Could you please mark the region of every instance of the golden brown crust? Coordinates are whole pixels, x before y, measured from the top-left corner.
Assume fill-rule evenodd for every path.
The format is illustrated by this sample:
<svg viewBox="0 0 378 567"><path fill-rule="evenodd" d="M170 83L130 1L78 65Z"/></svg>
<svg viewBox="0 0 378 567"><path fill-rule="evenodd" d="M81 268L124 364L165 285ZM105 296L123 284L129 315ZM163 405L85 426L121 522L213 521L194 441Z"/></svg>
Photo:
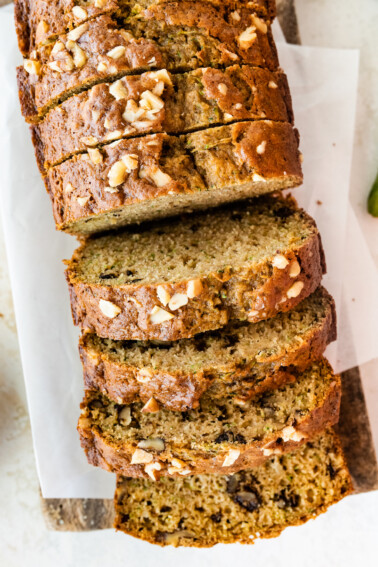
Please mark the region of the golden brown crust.
<svg viewBox="0 0 378 567"><path fill-rule="evenodd" d="M108 228L110 220L100 216L115 214L111 222L114 228L163 216L177 215L192 207L205 208L212 197L214 204L268 193L302 184L302 177L297 132L287 123L277 123L266 121L240 123L202 131L178 137L161 134L123 140L96 150L95 160L87 153L78 155L50 169L44 181L52 202L54 218L58 229L73 233L101 231ZM109 187L112 168L129 154L137 159L136 167L125 176L116 187ZM157 185L153 177L147 176L141 177L141 171L154 171L157 169L167 175L166 181ZM37 159L41 162L41 146L33 128L33 138ZM146 205L142 218L138 218L140 205ZM124 211L122 217L116 218L120 211ZM258 153L258 148L263 148L263 153ZM176 201L172 196L181 197ZM164 197L169 201L165 206ZM203 206L201 198L206 199ZM235 163L239 166L235 172Z"/></svg>
<svg viewBox="0 0 378 567"><path fill-rule="evenodd" d="M83 24L79 33L74 30L34 52L27 78L20 83L21 99L32 98L38 114L24 113L25 118L32 123L38 120L51 108L69 97L98 83L112 80L128 74L163 68L174 71L186 71L206 66L219 67L242 63L275 70L278 66L277 55L270 28L263 23L257 26L251 38L240 44L239 39L245 31L251 27L256 18L249 9L243 8L240 22L229 23L229 9L220 10L208 4L189 2L182 2L176 5L156 6L156 14L147 9L145 19L138 18L127 22L124 29L113 19L105 15ZM187 40L185 29L190 33Z"/></svg>
<svg viewBox="0 0 378 567"><path fill-rule="evenodd" d="M264 119L276 121L293 122L291 99L286 76L280 72L273 73L264 69L235 65L223 70L210 68L197 70L183 74L148 72L138 76L127 76L115 83L104 83L96 85L89 90L72 97L49 112L43 121L33 127L40 154L40 166L41 172L75 154L104 143L147 133L165 132L169 134L180 134L233 121ZM157 89L160 95L155 101L161 106L151 113L141 107L144 95Z"/></svg>
<svg viewBox="0 0 378 567"><path fill-rule="evenodd" d="M142 369L114 359L106 352L93 348L89 335L84 334L80 339L79 350L84 372L84 386L86 390L98 390L118 403L127 404L139 401L146 403L151 397L157 400L161 406L169 410L184 411L198 407L200 397L210 388L213 396L223 395L231 392L244 400L279 387L290 381L295 380L297 373L307 368L312 361L320 357L328 344L336 339L336 321L335 304L328 294L323 290L330 300L329 309L321 326L314 328L305 341L297 342L280 357L270 357L256 364L256 360L246 361L242 368L238 363L230 364L219 371L214 360L214 368L210 367L196 372L158 370L151 367ZM138 379L141 370L148 371L148 379ZM250 377L258 373L259 381L251 381ZM233 375L229 383L226 378L227 374Z"/></svg>
<svg viewBox="0 0 378 567"><path fill-rule="evenodd" d="M93 18L106 14L111 15L123 10L132 9L135 2L122 0L102 0L102 2L74 0L27 0L15 0L15 21L20 51L24 56L28 56L30 52L43 43L57 35L62 34ZM272 20L276 13L274 0L256 0L248 3L250 8L265 19ZM218 7L230 6L234 11L244 0L202 0L205 2ZM145 7L155 4L162 4L168 0L139 0L138 5ZM76 13L77 8L80 8Z"/></svg>
<svg viewBox="0 0 378 567"><path fill-rule="evenodd" d="M74 322L83 329L92 331L101 337L124 340L132 339L145 340L174 340L191 337L198 333L222 327L234 319L255 322L272 317L278 313L290 310L313 292L319 285L325 269L322 256L322 247L319 234L316 232L300 246L296 246L293 250L281 251L290 263L296 259L302 268L297 280L304 284L298 296L288 298L286 292L293 284L288 268L282 269L272 268L271 264L264 262L260 265L241 269L229 269L220 281L218 274L211 274L200 278L203 290L201 294L177 311L172 319L161 324L151 324L150 315L155 305L159 305L157 294L157 285L124 285L116 287L88 284L79 280L75 273L75 265L80 256L80 248L75 252L66 272L70 295ZM100 299L111 302L120 308L121 312L113 319L106 317L102 312L99 306ZM170 284L170 294L186 293L187 280Z"/></svg>
<svg viewBox="0 0 378 567"><path fill-rule="evenodd" d="M322 405L313 410L305 419L298 418L295 428L299 440L291 440L283 441L281 431L267 435L263 441L257 441L236 446L240 452L234 463L227 467L226 472L223 465L229 449L219 451L216 455L199 450L185 448L181 451L179 447L171 447L166 444L163 451L155 455L154 462L159 462L162 468L156 473L160 476L180 476L179 472L168 471L174 458L182 459L190 469L190 474L226 474L230 474L243 470L256 467L264 463L275 450L283 454L293 451L328 427L336 424L338 420L341 396L341 382L339 376L335 376ZM144 465L136 464L131 464L132 456L135 451L135 445L127 442L116 442L105 437L97 426L92 423L87 411L86 400L81 405L83 411L78 424L81 443L90 464L124 476L149 478ZM269 451L265 450L269 445Z"/></svg>

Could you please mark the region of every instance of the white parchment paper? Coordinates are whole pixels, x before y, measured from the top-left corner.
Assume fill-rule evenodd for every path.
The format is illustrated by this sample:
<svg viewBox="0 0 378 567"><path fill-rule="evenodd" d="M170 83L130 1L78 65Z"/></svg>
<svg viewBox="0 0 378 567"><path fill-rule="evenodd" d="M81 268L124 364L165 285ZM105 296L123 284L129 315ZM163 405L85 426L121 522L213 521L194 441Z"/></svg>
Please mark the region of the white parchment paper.
<svg viewBox="0 0 378 567"><path fill-rule="evenodd" d="M20 62L13 25L12 15L0 11L0 159L1 207L21 352L36 456L43 495L49 498L73 498L78 497L111 498L114 490L114 476L89 466L80 447L76 427L82 393L82 374L77 351L77 331L72 325L68 294L64 278L62 259L69 258L76 244L75 239L55 232L50 203L36 166L28 129L20 115L14 67ZM297 125L301 133L301 148L304 154L305 186L295 190L295 196L316 219L322 234L328 262L328 274L323 281L336 298L339 315L339 340L329 351L329 356L338 371L378 356L376 312L377 274L352 211L348 209L349 174L352 154L358 63L358 52L286 46L283 42L279 47L281 62L289 77L294 103Z"/></svg>

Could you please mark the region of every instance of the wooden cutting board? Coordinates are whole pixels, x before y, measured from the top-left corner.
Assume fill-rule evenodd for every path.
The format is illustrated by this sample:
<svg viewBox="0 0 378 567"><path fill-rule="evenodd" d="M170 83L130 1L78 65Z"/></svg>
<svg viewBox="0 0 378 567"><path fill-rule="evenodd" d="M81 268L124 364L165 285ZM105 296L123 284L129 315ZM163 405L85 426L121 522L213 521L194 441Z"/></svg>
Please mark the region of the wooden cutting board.
<svg viewBox="0 0 378 567"><path fill-rule="evenodd" d="M378 489L378 468L359 370L355 368L342 374L342 381L343 391L340 422L336 429L340 436L354 483L356 493L366 492ZM41 503L44 516L47 524L50 529L58 531L86 531L111 528L113 523L113 501L98 499L44 499L41 495ZM300 44L300 38L295 11L294 0L277 0L277 11L279 21L287 41L294 44ZM8 0L0 0L0 7L11 2Z"/></svg>

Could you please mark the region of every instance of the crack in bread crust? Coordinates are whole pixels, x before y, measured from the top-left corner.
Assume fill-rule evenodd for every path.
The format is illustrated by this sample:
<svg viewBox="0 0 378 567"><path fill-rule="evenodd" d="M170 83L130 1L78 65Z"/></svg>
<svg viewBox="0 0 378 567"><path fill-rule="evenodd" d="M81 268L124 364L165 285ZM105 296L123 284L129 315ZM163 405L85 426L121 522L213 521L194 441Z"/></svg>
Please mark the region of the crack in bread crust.
<svg viewBox="0 0 378 567"><path fill-rule="evenodd" d="M127 76L113 83L101 83L84 92L74 96L51 110L41 122L34 126L34 136L41 152L39 165L42 173L48 168L90 148L120 139L161 132L172 134L181 134L237 121L266 119L293 123L292 103L286 77L282 72L272 73L265 69L234 65L224 70L208 68L177 75L159 71ZM145 99L151 91L154 95L148 107Z"/></svg>
<svg viewBox="0 0 378 567"><path fill-rule="evenodd" d="M320 357L328 344L336 339L336 317L334 301L324 289L320 288L294 310L270 320L276 330L280 324L287 334L290 329L289 321L293 321L293 333L297 321L314 310L312 323L300 333L296 330L295 341L290 343L280 340L281 334L271 336L272 344L280 344L281 352L263 357L254 345L258 337L268 335L268 330L272 332L271 326L263 322L235 328L223 329L214 337L204 334L163 348L164 357L176 361L172 368L154 359L161 347L142 343L139 350L149 352L150 360L143 354L139 363L133 359L133 349L139 349L139 343L120 342L101 339L92 334L85 334L81 337L79 347L84 373L85 390L98 390L117 403L129 404L138 401L145 403L152 397L164 408L176 411L184 411L198 407L201 396L208 391L213 398L221 398L232 395L242 401L279 387L290 381L294 380L299 371L305 370L312 362ZM193 364L188 368L176 365L183 363L177 357L183 350L193 363L192 347L196 351L198 343L201 352L208 344L210 361ZM236 349L239 340L246 341L249 335L244 333L248 328L256 334L251 334L249 350L242 346L240 355ZM222 352L229 340L233 350L229 360L225 361ZM213 351L214 345L220 352ZM119 352L117 357L112 353Z"/></svg>
<svg viewBox="0 0 378 567"><path fill-rule="evenodd" d="M74 157L49 170L44 180L52 202L55 221L58 228L73 233L88 234L105 230L110 222L114 228L146 220L180 214L188 210L199 209L296 186L302 184L302 175L297 133L290 124L265 121L239 123L205 130L182 136L169 136L165 134L157 134L136 138L125 139L102 147ZM124 173L115 187L109 189L109 182L115 167L130 155L136 160L134 169ZM34 136L37 159L41 160L39 140ZM165 177L161 181L153 173L146 175L142 172L160 171ZM259 154L259 148L265 150Z"/></svg>
<svg viewBox="0 0 378 567"><path fill-rule="evenodd" d="M312 364L295 382L269 393L268 410L264 409L265 395L246 403L242 410L229 399L215 400L203 398L199 410L189 410L188 415L163 410L150 414L143 414L139 404L128 406L130 410L129 425L118 424L124 408L95 392L86 392L78 425L81 442L90 463L115 473L137 478L149 476L144 464L152 462L161 464L161 468L157 470L157 476L181 476L181 470L188 470L192 474L225 474L232 474L244 469L260 466L273 454L286 454L296 449L338 421L341 395L341 382L339 376L334 376L327 360L323 359ZM138 462L133 455L142 446L150 458ZM160 441L157 446L147 444L153 438ZM234 423L230 428L223 426L223 420ZM304 396L299 412L298 396ZM174 458L183 462L175 469ZM235 452L235 458L226 461L227 456ZM288 400L284 410L282 399ZM315 397L308 394L317 389ZM268 411L269 418L264 414Z"/></svg>
<svg viewBox="0 0 378 567"><path fill-rule="evenodd" d="M47 2L40 0L15 0L15 21L20 51L25 56L48 40L52 40L57 36L76 28L89 20L102 15L115 15L131 9L135 3L131 0L106 0L96 5L95 0L51 0ZM270 21L274 19L276 13L274 0L257 0L248 3L250 8L254 10L258 15ZM244 0L204 0L204 2L217 7L228 6L235 11ZM146 8L155 4L162 4L168 0L139 0L138 5Z"/></svg>
<svg viewBox="0 0 378 567"><path fill-rule="evenodd" d="M222 10L207 4L182 2L172 11L166 5L164 11L158 5L156 14L146 10L145 17L133 16L121 21L103 15L90 21L71 40L73 31L33 52L33 58L25 61L25 68L18 68L19 91L23 115L28 122L35 122L45 115L50 109L73 95L88 89L98 83L115 80L129 74L136 74L163 68L173 72L183 72L202 67L224 67L238 63L267 68L274 72L278 67L278 59L270 27L260 23L250 39L240 46L237 40L257 17L247 8L241 8L241 22L230 22L230 10L226 7Z"/></svg>
<svg viewBox="0 0 378 567"><path fill-rule="evenodd" d="M286 527L302 524L326 511L329 506L334 504L352 492L352 482L339 440L330 428L312 441L291 454L273 457L258 469L231 476L208 475L170 479L166 478L154 483L151 479L135 479L118 476L114 500L116 515L114 527L118 530L148 542L162 546L210 547L219 543L236 543L253 544L257 538L277 537Z"/></svg>
<svg viewBox="0 0 378 567"><path fill-rule="evenodd" d="M230 265L224 264L221 247L218 252L220 261L213 268L203 267L208 273L194 271L188 268L170 280L164 282L166 275L155 283L149 282L149 277L142 283L109 283L96 277L89 281L87 275L81 275L82 268L93 253L95 259L100 249L106 254L107 237L90 239L77 250L68 265L66 275L69 288L74 322L82 328L94 332L101 337L119 340L174 340L191 337L198 333L219 328L234 320L255 322L273 317L278 313L290 310L316 290L325 271L325 262L320 236L312 219L287 199L263 197L251 204L245 203L196 217L196 223L202 223L202 227L195 237L203 242L202 232L228 230L235 240L239 238L257 238L258 228L248 229L244 236L237 231L242 222L253 223L255 218L273 229L280 230L280 254L284 259L285 269L274 268L274 259L278 245L271 235L265 238L266 248L259 259L247 261L240 266L235 265L238 256L230 257ZM189 216L179 222L173 221L142 231L143 250L155 247L157 255L168 254L171 263L181 261L181 251L175 260L165 249L173 239L181 243L185 231L189 230L194 220ZM165 283L170 296L186 296L189 281L196 280L201 293L171 313L167 307L156 307L162 304L157 295L159 285ZM117 250L128 250L128 246L135 246L131 230L119 235ZM117 307L116 316L108 317L101 308L102 301L108 302ZM301 267L295 278L290 275L290 267L294 261ZM244 243L245 253L250 254L253 249L252 243ZM160 269L156 260L150 259L148 265ZM281 209L290 215L289 219L279 217ZM134 254L137 258L144 253L135 248ZM295 223L298 234L293 235L291 228ZM156 308L158 317L163 316L161 320L155 320Z"/></svg>

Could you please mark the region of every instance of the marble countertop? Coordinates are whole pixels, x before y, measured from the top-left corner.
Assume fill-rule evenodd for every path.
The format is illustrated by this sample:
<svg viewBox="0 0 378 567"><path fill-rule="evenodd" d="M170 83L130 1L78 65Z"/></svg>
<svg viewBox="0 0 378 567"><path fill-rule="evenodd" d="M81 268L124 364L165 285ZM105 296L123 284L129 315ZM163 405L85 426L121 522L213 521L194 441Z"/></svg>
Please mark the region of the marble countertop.
<svg viewBox="0 0 378 567"><path fill-rule="evenodd" d="M121 562L129 567L157 565L174 566L183 556L184 550L157 549L155 554L144 556L146 545L111 531L88 533L59 533L48 531L44 523L39 502L39 489L28 416L4 246L0 229L0 497L2 505L0 520L1 545L0 550L0 563L7 567L24 565L32 567L69 567L84 564L104 567L111 563ZM366 215L366 197L377 172L378 140L378 0L296 0L302 43L308 45L361 49L361 62L356 131L356 147L353 165L351 197L360 215ZM254 566L285 566L300 559L301 566L353 567L360 562L366 567L376 565L378 552L378 492L348 498L319 518L299 528L289 529L278 539L258 542L252 547L237 547L238 560L252 561ZM211 550L186 550L199 567L207 565L228 566L235 558L235 546L218 546ZM361 369L373 429L378 432L378 409L368 401L378 398L378 378L376 374L376 363L368 363ZM370 218L365 236L378 265L378 220ZM378 449L378 437L374 441Z"/></svg>

